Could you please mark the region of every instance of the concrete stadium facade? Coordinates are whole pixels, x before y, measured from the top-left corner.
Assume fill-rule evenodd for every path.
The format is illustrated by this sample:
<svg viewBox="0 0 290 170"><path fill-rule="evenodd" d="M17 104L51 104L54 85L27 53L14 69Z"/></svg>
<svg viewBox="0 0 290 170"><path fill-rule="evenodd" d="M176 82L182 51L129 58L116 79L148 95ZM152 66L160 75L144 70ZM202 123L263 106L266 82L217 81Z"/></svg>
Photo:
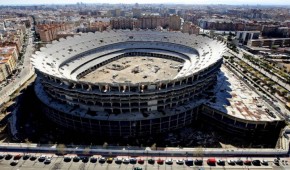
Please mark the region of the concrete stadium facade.
<svg viewBox="0 0 290 170"><path fill-rule="evenodd" d="M49 44L32 56L32 62L36 70L38 77L35 84L35 93L45 106L44 110L48 118L60 125L68 128L91 133L122 136L132 136L166 132L186 126L197 118L199 107L207 101L202 97L205 91L215 85L222 61L222 55L225 49L225 44L206 37L173 32L137 31L117 31L90 33L64 39ZM142 81L134 84L130 81L118 82L97 82L81 81L80 78L109 63L121 57L144 56L155 58L162 58L182 62L178 74L170 80Z"/></svg>

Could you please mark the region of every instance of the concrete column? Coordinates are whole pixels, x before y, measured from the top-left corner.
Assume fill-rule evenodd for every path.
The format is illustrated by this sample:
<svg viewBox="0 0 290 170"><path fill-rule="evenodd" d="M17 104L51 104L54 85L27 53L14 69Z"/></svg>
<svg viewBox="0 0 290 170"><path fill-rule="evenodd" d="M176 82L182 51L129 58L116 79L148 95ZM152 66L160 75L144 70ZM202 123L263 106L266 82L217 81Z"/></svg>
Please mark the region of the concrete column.
<svg viewBox="0 0 290 170"><path fill-rule="evenodd" d="M272 48L274 44L275 40L271 40L270 48Z"/></svg>

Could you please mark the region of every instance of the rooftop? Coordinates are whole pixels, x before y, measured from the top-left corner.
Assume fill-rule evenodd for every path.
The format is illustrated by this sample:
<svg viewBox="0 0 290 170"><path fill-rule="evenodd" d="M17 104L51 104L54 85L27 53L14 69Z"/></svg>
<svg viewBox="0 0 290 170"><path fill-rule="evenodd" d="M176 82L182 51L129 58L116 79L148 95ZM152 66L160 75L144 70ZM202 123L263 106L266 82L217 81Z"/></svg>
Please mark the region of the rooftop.
<svg viewBox="0 0 290 170"><path fill-rule="evenodd" d="M222 112L234 117L241 119L255 121L274 121L281 120L276 111L272 108L255 92L242 81L238 78L232 73L224 66L221 67L221 72L218 77L218 82L216 88L216 93L215 95L216 99L206 103L207 105Z"/></svg>
<svg viewBox="0 0 290 170"><path fill-rule="evenodd" d="M32 55L31 60L35 68L41 72L60 78L73 80L77 81L77 75L101 62L122 54L127 50L130 50L134 52L138 49L146 50L150 51L155 50L155 53L165 53L176 56L186 61L182 69L174 78L178 78L194 74L214 64L221 59L221 55L224 51L225 44L206 37L172 32L142 31L116 30L115 31L90 33L86 33L72 37L62 38L58 41L54 41L46 46L41 48L36 54Z"/></svg>

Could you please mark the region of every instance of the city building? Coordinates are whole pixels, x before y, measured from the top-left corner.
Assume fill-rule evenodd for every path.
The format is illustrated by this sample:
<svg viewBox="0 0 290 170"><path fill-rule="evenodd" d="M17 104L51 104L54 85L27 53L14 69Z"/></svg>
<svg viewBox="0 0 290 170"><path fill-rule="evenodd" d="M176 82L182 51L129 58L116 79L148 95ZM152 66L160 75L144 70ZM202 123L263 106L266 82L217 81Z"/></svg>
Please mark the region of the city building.
<svg viewBox="0 0 290 170"><path fill-rule="evenodd" d="M110 20L110 24L112 29L133 29L134 27L134 21L136 21L136 19L132 18L123 17L119 17L117 18L113 18Z"/></svg>
<svg viewBox="0 0 290 170"><path fill-rule="evenodd" d="M193 24L191 23L193 22L189 22L187 21L183 23L182 28L182 33L185 33L194 34L198 35L200 31L200 28L197 26Z"/></svg>
<svg viewBox="0 0 290 170"><path fill-rule="evenodd" d="M7 46L5 47L0 47L0 82L1 82L7 79L13 72L16 68L17 64L18 54L16 47Z"/></svg>
<svg viewBox="0 0 290 170"><path fill-rule="evenodd" d="M244 44L242 45L247 45L248 41L254 39L259 39L260 33L260 31L237 31L236 34L236 38L239 42L240 43Z"/></svg>
<svg viewBox="0 0 290 170"><path fill-rule="evenodd" d="M252 47L263 47L270 48L285 47L289 47L290 45L290 38L270 38L268 39L253 39L248 41L247 46Z"/></svg>
<svg viewBox="0 0 290 170"><path fill-rule="evenodd" d="M139 24L137 24L136 28L147 29L155 29L159 26L164 27L167 23L166 24L166 19L164 18L163 17L150 15L151 16L142 16L142 17L138 19Z"/></svg>
<svg viewBox="0 0 290 170"><path fill-rule="evenodd" d="M137 8L133 8L132 10L133 14L133 18L140 18L141 16L141 9Z"/></svg>
<svg viewBox="0 0 290 170"><path fill-rule="evenodd" d="M62 23L64 24L46 24L36 25L36 33L38 33L40 37L41 41L45 42L49 42L57 39L57 36L58 32L63 31L68 31L73 29L75 27L71 24L67 23Z"/></svg>
<svg viewBox="0 0 290 170"><path fill-rule="evenodd" d="M179 31L181 28L181 21L182 21L180 16L176 15L171 15L169 18L169 29L175 31Z"/></svg>

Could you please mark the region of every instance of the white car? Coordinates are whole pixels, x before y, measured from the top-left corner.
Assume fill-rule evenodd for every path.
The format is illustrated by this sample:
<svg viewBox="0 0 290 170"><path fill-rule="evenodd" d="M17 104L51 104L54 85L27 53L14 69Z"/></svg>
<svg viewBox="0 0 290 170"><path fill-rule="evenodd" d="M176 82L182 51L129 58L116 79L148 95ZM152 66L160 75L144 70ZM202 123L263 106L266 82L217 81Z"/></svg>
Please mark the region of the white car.
<svg viewBox="0 0 290 170"><path fill-rule="evenodd" d="M185 164L184 163L184 161L180 159L176 161L176 164L181 165Z"/></svg>
<svg viewBox="0 0 290 170"><path fill-rule="evenodd" d="M123 161L124 164L129 164L130 162L131 161L127 158L126 157Z"/></svg>
<svg viewBox="0 0 290 170"><path fill-rule="evenodd" d="M47 158L46 157L45 155L41 155L38 159L41 163L43 161Z"/></svg>
<svg viewBox="0 0 290 170"><path fill-rule="evenodd" d="M235 161L233 160L227 160L227 163L230 165L235 165Z"/></svg>
<svg viewBox="0 0 290 170"><path fill-rule="evenodd" d="M50 158L45 159L44 164L50 164L52 159L53 158L48 157Z"/></svg>
<svg viewBox="0 0 290 170"><path fill-rule="evenodd" d="M170 165L174 164L173 163L173 160L171 159L166 159L165 162L165 164Z"/></svg>

